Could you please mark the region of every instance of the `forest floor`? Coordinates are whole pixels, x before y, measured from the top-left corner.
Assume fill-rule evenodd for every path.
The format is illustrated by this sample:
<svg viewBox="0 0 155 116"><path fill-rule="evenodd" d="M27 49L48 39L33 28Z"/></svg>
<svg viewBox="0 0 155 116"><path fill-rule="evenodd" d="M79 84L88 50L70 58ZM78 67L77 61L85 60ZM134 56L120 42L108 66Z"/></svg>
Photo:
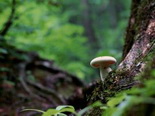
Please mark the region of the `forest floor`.
<svg viewBox="0 0 155 116"><path fill-rule="evenodd" d="M49 108L58 106L59 105L67 104L69 99L78 94L80 97L82 90L82 89L85 85L79 78L64 71L54 66L54 61L49 60L40 58L35 52L27 52L19 50L14 47L9 45L5 41L1 43L0 44L0 113L2 116L6 115L15 116L29 116L34 114L34 112L21 112L21 110L27 108L32 109L30 108L36 109L45 110Z"/></svg>

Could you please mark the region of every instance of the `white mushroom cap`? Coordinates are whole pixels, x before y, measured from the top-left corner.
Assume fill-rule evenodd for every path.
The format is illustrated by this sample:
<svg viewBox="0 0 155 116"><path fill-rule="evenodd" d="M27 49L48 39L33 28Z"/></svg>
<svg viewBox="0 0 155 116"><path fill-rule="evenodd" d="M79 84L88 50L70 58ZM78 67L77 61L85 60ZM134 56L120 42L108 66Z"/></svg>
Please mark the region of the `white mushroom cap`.
<svg viewBox="0 0 155 116"><path fill-rule="evenodd" d="M94 58L90 63L91 66L95 68L100 68L101 67L106 68L115 63L116 63L116 59L114 57L108 56L102 56L100 57Z"/></svg>

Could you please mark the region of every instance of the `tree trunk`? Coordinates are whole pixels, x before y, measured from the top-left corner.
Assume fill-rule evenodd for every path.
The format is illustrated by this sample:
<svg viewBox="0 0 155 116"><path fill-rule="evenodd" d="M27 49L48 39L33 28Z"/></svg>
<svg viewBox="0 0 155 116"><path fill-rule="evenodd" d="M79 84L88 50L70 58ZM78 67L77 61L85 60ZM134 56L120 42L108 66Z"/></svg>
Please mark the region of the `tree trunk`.
<svg viewBox="0 0 155 116"><path fill-rule="evenodd" d="M104 85L100 84L96 84L95 88L92 91L88 96L90 95L89 99L91 103L97 100L101 100L104 104L105 103L107 102L107 98L113 96L116 91L119 91L133 87L135 85L139 85L141 82L134 79L134 77L142 73L147 73L146 71L148 67L147 63L151 61L152 61L153 57L155 58L155 1L153 0L133 0L132 3L131 11L131 15L130 17L126 35L125 39L125 43L123 53L123 59L116 70L110 73L106 79L105 80ZM98 109L93 109L95 110L89 112L87 115L92 116L96 111L99 114L95 116L100 116L102 112ZM149 71L152 67L150 66ZM141 78L146 78L145 76Z"/></svg>
<svg viewBox="0 0 155 116"><path fill-rule="evenodd" d="M83 18L83 23L85 30L85 34L88 38L88 41L93 51L95 51L99 49L99 46L98 41L95 35L95 32L93 28L93 23L91 15L91 6L89 2L89 0L82 0L82 2L81 2L83 6L83 10L82 14Z"/></svg>

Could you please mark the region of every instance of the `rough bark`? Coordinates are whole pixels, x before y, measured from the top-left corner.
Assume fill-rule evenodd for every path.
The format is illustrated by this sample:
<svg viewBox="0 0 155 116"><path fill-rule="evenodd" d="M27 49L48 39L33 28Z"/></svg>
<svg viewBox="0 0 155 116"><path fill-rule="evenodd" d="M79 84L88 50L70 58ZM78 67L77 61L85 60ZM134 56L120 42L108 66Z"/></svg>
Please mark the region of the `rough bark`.
<svg viewBox="0 0 155 116"><path fill-rule="evenodd" d="M125 43L123 53L123 59L125 58L128 53L135 42L136 39L139 38L140 34L143 35L143 32L146 31L147 28L149 28L148 25L149 27L148 22L149 24L151 19L154 20L153 8L154 4L149 4L149 1L134 0L132 1L131 10L131 14L128 25L127 32L125 39ZM145 14L148 13L150 14ZM147 31L146 33L148 33ZM149 33L148 35L150 35ZM146 6L147 5L149 6Z"/></svg>
<svg viewBox="0 0 155 116"><path fill-rule="evenodd" d="M126 33L124 48L123 50L123 54L122 58L123 56L123 60L131 48L134 42L134 37L136 33L136 31L135 26L137 25L135 25L137 20L135 20L136 16L138 12L138 8L140 1L141 0L132 0L131 9L131 13L128 23L128 27L126 31L127 35Z"/></svg>
<svg viewBox="0 0 155 116"><path fill-rule="evenodd" d="M148 73L145 71L147 67L146 66L147 62L150 62L155 55L155 5L155 1L153 0L133 0L132 6L132 10L126 35L125 44L123 54L123 59L116 70L110 73L106 79L105 80L104 85L100 84L96 84L96 86L92 91L89 98L90 102L93 102L97 100L101 100L103 103L107 103L107 98L112 96L117 92L131 88L136 85L140 85L142 82L139 81L134 79L134 77L142 73ZM98 112L98 116L100 116L102 112L98 109L94 109L87 114L88 116L92 116L94 112ZM151 56L152 58L149 57Z"/></svg>
<svg viewBox="0 0 155 116"><path fill-rule="evenodd" d="M126 45L128 42L128 40L134 42L129 42L128 46L124 47L124 59L120 65L119 65L118 69L126 69L131 70L131 68L140 63L144 57L146 57L149 53L154 47L155 40L154 35L155 37L155 29L154 31L155 25L155 7L154 2L153 0L151 1L142 1L138 2L133 1L135 8L132 8L132 12L128 28L127 30L128 30L126 37ZM134 44L131 44L129 43L133 43ZM134 30L134 34L133 32Z"/></svg>

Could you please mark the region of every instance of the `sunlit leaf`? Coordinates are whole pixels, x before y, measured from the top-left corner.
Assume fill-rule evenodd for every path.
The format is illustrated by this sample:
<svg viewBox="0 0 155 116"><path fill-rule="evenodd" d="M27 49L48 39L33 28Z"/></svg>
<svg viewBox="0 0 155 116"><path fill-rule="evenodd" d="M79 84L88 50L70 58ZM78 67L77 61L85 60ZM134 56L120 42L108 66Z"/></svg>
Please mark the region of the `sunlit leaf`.
<svg viewBox="0 0 155 116"><path fill-rule="evenodd" d="M37 112L44 113L44 111L36 109L23 109L22 112L25 111L33 111Z"/></svg>
<svg viewBox="0 0 155 116"><path fill-rule="evenodd" d="M58 115L56 116L67 116L67 115L62 113L58 113Z"/></svg>
<svg viewBox="0 0 155 116"><path fill-rule="evenodd" d="M59 111L55 109L49 109L43 113L42 116L52 116L60 112L61 111Z"/></svg>
<svg viewBox="0 0 155 116"><path fill-rule="evenodd" d="M152 70L151 75L155 77L155 70Z"/></svg>
<svg viewBox="0 0 155 116"><path fill-rule="evenodd" d="M59 106L55 109L58 110L61 112L71 112L71 113L75 112L75 110L73 106L66 105L62 106Z"/></svg>
<svg viewBox="0 0 155 116"><path fill-rule="evenodd" d="M87 106L89 107L86 107L81 110L76 114L79 116L81 116L93 107Z"/></svg>
<svg viewBox="0 0 155 116"><path fill-rule="evenodd" d="M99 107L104 105L99 101L97 101L95 102L92 104L91 103L91 107Z"/></svg>
<svg viewBox="0 0 155 116"><path fill-rule="evenodd" d="M126 96L127 95L124 94L120 95L116 97L110 99L107 103L108 106L110 107L114 107L120 103L122 102L120 101L123 101Z"/></svg>

